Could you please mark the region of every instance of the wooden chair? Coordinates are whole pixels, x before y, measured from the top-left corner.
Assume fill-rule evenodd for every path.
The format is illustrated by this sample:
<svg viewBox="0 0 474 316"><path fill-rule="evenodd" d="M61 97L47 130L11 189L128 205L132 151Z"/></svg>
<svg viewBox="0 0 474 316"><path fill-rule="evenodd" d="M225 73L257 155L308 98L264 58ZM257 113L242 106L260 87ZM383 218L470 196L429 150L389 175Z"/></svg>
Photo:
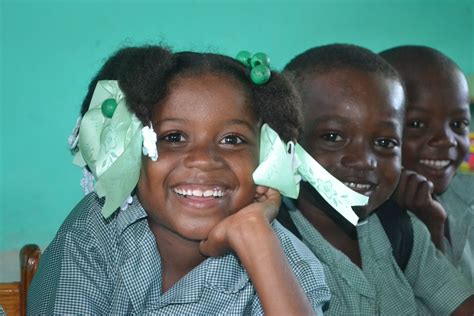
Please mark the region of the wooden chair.
<svg viewBox="0 0 474 316"><path fill-rule="evenodd" d="M0 283L0 302L7 316L14 315L26 315L26 302L29 285L37 269L38 264L41 252L39 247L37 245L29 244L23 247L20 251L20 282Z"/></svg>

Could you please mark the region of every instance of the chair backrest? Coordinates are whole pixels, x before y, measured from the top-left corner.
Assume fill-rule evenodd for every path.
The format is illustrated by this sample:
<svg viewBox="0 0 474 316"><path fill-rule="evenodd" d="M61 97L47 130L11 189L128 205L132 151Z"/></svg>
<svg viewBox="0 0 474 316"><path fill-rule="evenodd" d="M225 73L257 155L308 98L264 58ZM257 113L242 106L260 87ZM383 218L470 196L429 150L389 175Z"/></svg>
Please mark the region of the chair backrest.
<svg viewBox="0 0 474 316"><path fill-rule="evenodd" d="M41 253L40 249L37 245L30 244L23 246L20 252L20 282L0 283L0 304L3 308L7 316L14 315L26 315L26 302L29 286L36 271Z"/></svg>

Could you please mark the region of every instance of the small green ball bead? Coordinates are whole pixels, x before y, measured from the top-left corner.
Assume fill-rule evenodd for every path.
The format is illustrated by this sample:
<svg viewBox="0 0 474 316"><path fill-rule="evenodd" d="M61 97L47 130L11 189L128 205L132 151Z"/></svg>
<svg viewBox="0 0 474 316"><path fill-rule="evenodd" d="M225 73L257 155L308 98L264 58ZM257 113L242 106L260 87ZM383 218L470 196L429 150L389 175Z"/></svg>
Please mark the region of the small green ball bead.
<svg viewBox="0 0 474 316"><path fill-rule="evenodd" d="M246 66L249 67L250 65L251 53L247 51L241 51L237 54L236 59L242 63Z"/></svg>
<svg viewBox="0 0 474 316"><path fill-rule="evenodd" d="M270 58L264 53L263 53L260 52L253 55L250 62L251 66L251 67L255 67L259 65L263 65L269 67L270 65Z"/></svg>
<svg viewBox="0 0 474 316"><path fill-rule="evenodd" d="M252 82L258 85L261 85L265 83L270 79L271 73L270 69L267 66L263 65L258 65L252 69L250 74Z"/></svg>
<svg viewBox="0 0 474 316"><path fill-rule="evenodd" d="M101 106L101 110L103 115L108 118L112 118L113 115L117 106L117 103L115 99L111 98L104 100Z"/></svg>

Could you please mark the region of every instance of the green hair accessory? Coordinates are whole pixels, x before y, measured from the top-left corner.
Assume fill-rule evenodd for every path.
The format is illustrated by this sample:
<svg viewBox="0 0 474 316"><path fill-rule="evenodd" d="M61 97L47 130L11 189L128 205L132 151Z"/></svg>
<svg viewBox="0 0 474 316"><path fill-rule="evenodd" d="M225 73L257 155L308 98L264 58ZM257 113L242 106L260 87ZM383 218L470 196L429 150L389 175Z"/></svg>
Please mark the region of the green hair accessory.
<svg viewBox="0 0 474 316"><path fill-rule="evenodd" d="M270 63L270 58L264 53L259 52L253 55L247 51L242 51L237 54L236 59L251 69L250 75L252 82L258 85L262 85L269 81L271 76Z"/></svg>
<svg viewBox="0 0 474 316"><path fill-rule="evenodd" d="M347 220L354 225L357 225L359 218L352 208L352 206L360 206L368 204L368 197L352 190L345 185L333 176L327 171L299 145L291 141L286 144L282 141L277 133L267 124L263 124L261 129L260 150L260 163L253 175L254 182L259 185L270 187L280 191L281 194L295 199L299 196L299 184L301 180L305 181L311 184L329 204Z"/></svg>
<svg viewBox="0 0 474 316"><path fill-rule="evenodd" d="M117 81L109 80L98 81L88 110L81 121L79 133L78 150L74 156L73 163L81 167L88 166L95 179L95 190L99 197L105 197L105 203L102 209L102 215L106 218L127 201L138 182L141 164L142 144L142 124L138 118L128 110L123 92L119 88Z"/></svg>

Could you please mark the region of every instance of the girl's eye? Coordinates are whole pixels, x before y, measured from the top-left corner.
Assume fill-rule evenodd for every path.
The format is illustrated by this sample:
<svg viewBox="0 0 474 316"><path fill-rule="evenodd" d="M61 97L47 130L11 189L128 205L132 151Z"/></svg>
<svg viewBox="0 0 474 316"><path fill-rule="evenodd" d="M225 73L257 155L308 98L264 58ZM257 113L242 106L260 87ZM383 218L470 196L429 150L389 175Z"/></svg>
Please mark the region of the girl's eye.
<svg viewBox="0 0 474 316"><path fill-rule="evenodd" d="M462 130L467 129L469 125L469 121L467 120L463 120L459 121L455 121L451 123L451 127L454 129Z"/></svg>
<svg viewBox="0 0 474 316"><path fill-rule="evenodd" d="M382 138L375 140L375 145L379 147L381 147L385 149L391 149L396 147L399 145L398 141L392 139L386 138Z"/></svg>
<svg viewBox="0 0 474 316"><path fill-rule="evenodd" d="M338 134L333 132L329 132L331 133L323 134L321 137L326 141L335 142L339 142L343 141L343 137Z"/></svg>
<svg viewBox="0 0 474 316"><path fill-rule="evenodd" d="M163 140L170 143L177 143L185 141L185 139L183 135L179 133L171 133L166 135L162 137L161 136L161 140Z"/></svg>
<svg viewBox="0 0 474 316"><path fill-rule="evenodd" d="M219 142L222 144L236 145L244 143L244 140L240 137L236 135L227 135L223 137L223 139Z"/></svg>
<svg viewBox="0 0 474 316"><path fill-rule="evenodd" d="M425 127L425 123L422 122L417 120L412 120L414 121L408 121L406 125L407 127L414 128L423 128Z"/></svg>

